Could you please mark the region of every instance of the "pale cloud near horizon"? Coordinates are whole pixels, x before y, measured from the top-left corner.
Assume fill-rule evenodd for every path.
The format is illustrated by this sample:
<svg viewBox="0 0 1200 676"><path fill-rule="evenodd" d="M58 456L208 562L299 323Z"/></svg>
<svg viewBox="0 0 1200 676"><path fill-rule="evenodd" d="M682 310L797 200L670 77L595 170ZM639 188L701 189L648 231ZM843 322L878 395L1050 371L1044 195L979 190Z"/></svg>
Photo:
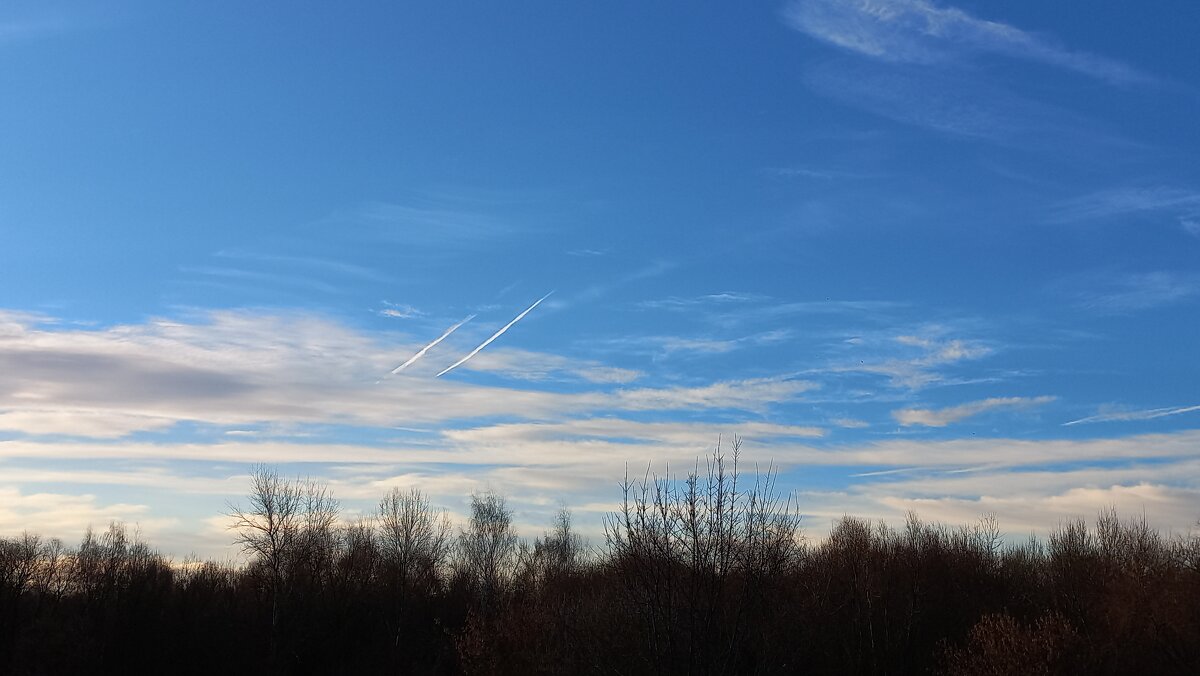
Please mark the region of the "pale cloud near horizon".
<svg viewBox="0 0 1200 676"><path fill-rule="evenodd" d="M741 434L743 470L751 475L773 464L790 477L802 479L807 466L914 468L919 462L925 468L861 480L840 491L802 489L797 495L808 533L818 535L844 513L902 523L906 510L915 509L922 518L960 524L994 512L1005 529L1044 533L1062 519L1092 516L1112 504L1128 514L1145 510L1155 525L1180 530L1195 522L1200 469L1193 455L1200 431L1106 439L1033 441L997 438L918 443L904 440L812 447L799 440L820 437L819 429L766 424L741 424L730 429L685 423L643 423L602 418L551 424L500 424L443 432L432 445L399 447L329 446L275 442L204 444L56 444L18 441L0 442L0 457L98 457L95 452L152 463L189 458L236 463L265 462L276 464L320 463L335 495L351 509L366 509L391 487L420 486L461 519L471 491L496 490L508 496L526 524L546 523L561 501L577 512L582 530L598 531L601 514L617 509L621 476L663 475L682 476L703 464L704 448L711 449L724 430ZM26 485L48 482L82 485L107 484L213 495L214 510L249 483L243 469L229 470L217 479L200 479L136 466L129 470L69 472L26 470L12 476ZM143 505L100 506L88 495L73 497L58 488L59 499L24 500L21 513L8 517L13 526L40 522L45 533L78 533L88 523L103 526L111 517L144 525L154 514ZM1045 468L1063 463L1089 463L1059 471ZM41 521L28 516L43 506L49 513ZM170 524L152 522L152 532Z"/></svg>
<svg viewBox="0 0 1200 676"><path fill-rule="evenodd" d="M1053 402L1056 398L1052 396L1041 396L1037 397L1013 397L991 398L939 409L927 409L909 408L892 411L893 418L903 426L913 426L942 427L995 409L1026 409Z"/></svg>
<svg viewBox="0 0 1200 676"><path fill-rule="evenodd" d="M526 388L485 386L420 377L420 373L371 385L399 359L422 346L414 342L400 347L384 345L377 338L320 317L291 314L267 315L225 311L209 313L188 321L162 320L103 328L43 328L26 316L7 315L0 339L0 428L28 433L112 437L136 431L160 430L182 421L227 426L273 423L298 425L330 423L379 427L401 427L493 416L542 419L605 410L739 409L762 412L815 386L808 382L762 378L659 387L624 387L639 377L637 372L600 363L526 351L504 350L483 359L479 369L534 381L547 378L572 379L592 386L573 394Z"/></svg>
<svg viewBox="0 0 1200 676"><path fill-rule="evenodd" d="M27 532L48 537L78 537L88 525L102 529L112 522L136 523L139 531L151 537L176 524L174 519L153 516L148 505L120 503L103 504L90 494L68 494L43 492L25 493L12 487L0 485L0 533L14 533Z"/></svg>
<svg viewBox="0 0 1200 676"><path fill-rule="evenodd" d="M1107 498L1162 506L1165 522L1177 527L1200 470L1191 462L1200 431L1112 438L1031 440L1006 438L838 440L869 423L838 410L836 418L802 407L786 414L775 407L803 401L830 384L787 375L639 386L640 373L607 364L509 347L482 353L464 368L517 381L506 387L433 380L432 367L373 386L379 373L421 343L406 340L397 345L319 315L249 312L206 312L192 317L104 327L79 327L46 316L10 313L0 316L0 421L0 461L7 489L23 507L0 520L0 528L21 526L63 536L115 519L143 525L156 544L175 547L181 527L154 506L172 496L212 502L214 512L247 485L247 466L262 462L322 476L350 510L366 511L391 486L421 485L458 516L465 513L470 491L497 490L509 496L523 524L545 523L563 500L596 528L602 511L615 508L622 476L648 471L687 475L717 443L741 439L745 471L772 465L802 486L806 468L821 468L822 477L844 473L847 486L839 495L806 497L811 529L824 527L824 513L840 512L902 520L904 507L916 505L938 519L988 508L1023 525L1028 514L1019 502L989 499L989 486L1025 490L1029 500L1056 514L1101 507ZM927 386L944 378L943 368L991 355L993 346L960 336L966 327L927 326L879 332L844 348L852 352L881 349L889 356L854 368L887 379L894 387ZM1048 398L1018 396L911 414L941 424L986 410L1035 406ZM324 424L370 429L368 437L312 438ZM220 555L227 541L215 527L197 542ZM570 392L538 390L540 379L570 382ZM121 487L137 495L136 501L93 497Z"/></svg>
<svg viewBox="0 0 1200 676"><path fill-rule="evenodd" d="M820 439L825 431L818 427L746 422L735 424L675 422L649 423L613 418L588 418L552 423L508 423L442 430L429 440L400 440L372 445L348 443L317 444L283 439L251 440L238 437L214 442L176 441L149 441L99 442L20 439L0 440L0 459L50 460L55 459L201 460L241 463L309 463L549 466L591 465L597 463L613 466L640 460L693 459L715 445L719 436L742 438L745 453L791 468L814 466L921 468L958 471L964 468L1010 468L1058 463L1132 461L1141 459L1190 457L1200 440L1200 430L1110 438L1037 440L998 438L967 438L943 440L888 439L883 441L813 445L800 439Z"/></svg>
<svg viewBox="0 0 1200 676"><path fill-rule="evenodd" d="M870 58L899 63L934 64L951 62L976 54L996 54L1011 58L1029 60L1076 72L1115 84L1150 83L1151 78L1120 62L1102 56L1069 50L1045 38L1004 23L979 18L955 7L943 6L924 0L798 0L789 4L784 12L784 18L791 27L821 41Z"/></svg>

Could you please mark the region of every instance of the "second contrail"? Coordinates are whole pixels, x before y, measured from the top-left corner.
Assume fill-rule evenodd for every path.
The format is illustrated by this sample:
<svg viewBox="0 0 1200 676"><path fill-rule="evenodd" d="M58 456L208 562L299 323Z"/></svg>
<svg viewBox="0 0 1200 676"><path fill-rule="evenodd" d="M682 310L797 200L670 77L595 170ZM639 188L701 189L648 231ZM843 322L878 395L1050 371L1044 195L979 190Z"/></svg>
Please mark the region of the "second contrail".
<svg viewBox="0 0 1200 676"><path fill-rule="evenodd" d="M449 328L443 334L421 349L405 362L393 369L390 373L392 375L399 373L425 355L429 350L437 345L449 336L460 327L476 316L472 314Z"/></svg>
<svg viewBox="0 0 1200 676"><path fill-rule="evenodd" d="M536 307L553 293L552 291L539 299L481 344L465 356L436 375L435 377L439 377L458 367L470 359L504 333Z"/></svg>

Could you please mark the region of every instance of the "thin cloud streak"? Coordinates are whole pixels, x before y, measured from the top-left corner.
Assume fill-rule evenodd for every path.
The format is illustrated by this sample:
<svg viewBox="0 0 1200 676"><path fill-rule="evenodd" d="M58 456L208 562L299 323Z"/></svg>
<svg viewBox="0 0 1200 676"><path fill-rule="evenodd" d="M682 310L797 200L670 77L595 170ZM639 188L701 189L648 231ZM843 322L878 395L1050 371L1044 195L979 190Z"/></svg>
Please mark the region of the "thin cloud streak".
<svg viewBox="0 0 1200 676"><path fill-rule="evenodd" d="M1168 185L1120 186L1064 201L1054 208L1052 222L1071 222L1106 219L1150 212L1176 212L1181 219L1200 214L1200 191Z"/></svg>
<svg viewBox="0 0 1200 676"><path fill-rule="evenodd" d="M1171 407L1131 411L1119 411L1103 413L1063 423L1063 426L1069 426L1101 422L1122 421L1134 421L1147 420L1170 416L1197 411L1200 411L1200 405L1179 407Z"/></svg>
<svg viewBox="0 0 1200 676"><path fill-rule="evenodd" d="M433 341L422 348L406 361L393 369L390 373L391 376L399 373L414 363L422 357L431 349L444 340L458 329L476 316L472 314L452 326L437 338Z"/></svg>
<svg viewBox="0 0 1200 676"><path fill-rule="evenodd" d="M1188 302L1200 297L1200 274L1160 270L1150 272L1121 275L1099 273L1079 276L1059 284L1071 293L1071 287L1075 288L1074 294L1080 307L1096 313L1117 315L1170 306Z"/></svg>
<svg viewBox="0 0 1200 676"><path fill-rule="evenodd" d="M891 414L901 425L910 426L943 427L955 422L998 408L1028 408L1052 402L1057 398L1051 396L1041 396L1032 398L1024 397L991 398L942 409L903 409L895 411Z"/></svg>
<svg viewBox="0 0 1200 676"><path fill-rule="evenodd" d="M810 89L833 100L903 124L923 128L954 137L981 140L1007 147L1034 147L1053 142L1057 148L1066 144L1125 145L1129 143L1086 117L1070 110L1029 98L1014 90L957 70L920 68L909 64L861 64L841 58L809 66L803 71L802 79Z"/></svg>
<svg viewBox="0 0 1200 676"><path fill-rule="evenodd" d="M552 291L536 301L528 308L518 315L511 321L495 333L485 341L461 359L437 374L435 377L440 377L468 361L495 340L506 332L510 328L523 318L553 293Z"/></svg>
<svg viewBox="0 0 1200 676"><path fill-rule="evenodd" d="M940 7L925 0L804 0L791 3L784 13L784 19L792 28L818 40L861 55L887 62L930 64L952 62L972 53L991 53L1013 58L1039 62L1119 85L1153 82L1152 78L1118 61L1097 55L1068 50L1048 40L1001 22L977 18L955 7Z"/></svg>

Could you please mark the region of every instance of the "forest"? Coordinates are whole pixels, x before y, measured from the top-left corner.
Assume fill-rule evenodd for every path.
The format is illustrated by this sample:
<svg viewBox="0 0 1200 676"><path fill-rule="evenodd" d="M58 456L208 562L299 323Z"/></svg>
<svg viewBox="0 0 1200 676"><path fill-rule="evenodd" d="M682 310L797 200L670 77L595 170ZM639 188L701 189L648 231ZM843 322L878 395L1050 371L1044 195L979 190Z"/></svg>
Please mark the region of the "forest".
<svg viewBox="0 0 1200 676"><path fill-rule="evenodd" d="M371 517L346 522L330 490L316 481L284 478L270 466L255 469L246 499L229 507L230 533L247 557L245 565L167 559L119 522L86 534L75 547L30 533L0 539L0 672L14 674L120 673L403 674L912 674L1200 673L1200 534L1160 534L1145 521L1104 510L1094 520L1060 523L1047 537L1012 543L991 516L965 527L926 523L911 513L902 528L847 516L818 538L804 532L801 505L777 489L774 472L743 473L736 448L728 456L719 450L686 477L625 478L600 542L585 544L564 508L542 536L528 541L517 536L505 497L491 492L472 495L469 522L456 525L417 488L388 492Z"/></svg>

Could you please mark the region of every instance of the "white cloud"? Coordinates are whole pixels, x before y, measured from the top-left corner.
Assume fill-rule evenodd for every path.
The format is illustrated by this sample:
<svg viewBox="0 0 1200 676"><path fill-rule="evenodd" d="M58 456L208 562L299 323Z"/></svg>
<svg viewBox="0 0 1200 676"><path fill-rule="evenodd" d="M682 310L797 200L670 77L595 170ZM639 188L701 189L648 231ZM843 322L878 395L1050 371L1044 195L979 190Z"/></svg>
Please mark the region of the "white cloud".
<svg viewBox="0 0 1200 676"><path fill-rule="evenodd" d="M817 385L790 378L753 378L662 387L612 387L632 376L603 363L508 349L482 353L471 363L483 370L538 370L548 378L575 378L571 393L450 383L415 374L376 387L374 378L421 343L396 346L333 321L305 315L219 312L178 320L108 327L66 326L27 316L4 315L0 325L0 427L38 434L87 433L94 440L22 437L0 440L0 475L22 500L53 484L84 485L96 495L49 500L44 519L10 514L8 523L76 536L88 521L103 524L110 518L147 522L173 510L176 503L149 504L155 492L211 498L216 512L232 492L244 490L246 464L266 461L323 476L352 509L365 510L389 485L418 484L443 491L438 500L461 513L470 490L494 488L510 495L523 523L540 524L559 500L588 507L590 520L620 500L616 487L624 473L668 466L687 472L721 438L743 437L744 462L778 463L793 480L803 481L804 467L849 468L840 513L895 515L899 507L883 501L954 498L965 512L986 495L1016 495L987 487L1018 487L1008 477L1027 476L1031 499L1067 494L1076 488L1148 485L1178 492L1197 482L1197 469L1180 461L1194 456L1200 432L1084 440L977 439L834 444L824 439L825 429L781 418L779 405L800 400ZM873 334L845 350L886 349L899 356L885 361L887 377L941 378L943 367L987 355L992 348L971 340L952 338L947 327ZM1048 466L1140 461L1174 467L1173 474L1154 474L1143 466L1061 478L1032 476ZM373 426L371 440L316 444L300 436L324 425ZM141 429L160 429L178 420L196 421L186 442L176 432L121 439L118 435ZM166 519L155 542L187 547L186 529ZM229 539L215 531L203 542L218 553ZM835 502L811 498L814 511L833 511ZM758 414L754 421L737 421L731 410ZM117 494L136 487L137 505ZM905 469L905 473L865 477L880 470ZM951 409L927 413L934 418L954 417ZM379 440L386 428L398 428L391 439ZM858 425L853 419L837 419L830 424ZM207 477L191 475L201 462Z"/></svg>
<svg viewBox="0 0 1200 676"><path fill-rule="evenodd" d="M861 475L858 481L844 489L801 491L800 501L809 533L818 535L844 514L885 520L895 526L903 523L910 509L923 519L956 525L969 524L984 515L995 515L1003 532L1012 540L1022 540L1032 533L1044 536L1070 518L1093 519L1101 511L1114 506L1120 514L1146 518L1153 527L1175 532L1186 531L1196 523L1196 503L1200 496L1200 462L1192 459L1155 459L1154 463L1107 463L1054 470L1014 470L1004 467L980 467L950 471L916 467Z"/></svg>
<svg viewBox="0 0 1200 676"><path fill-rule="evenodd" d="M176 418L171 417L129 414L111 411L80 408L70 409L34 408L25 410L0 411L0 430L15 431L33 435L65 435L98 438L117 438L138 431L167 429L177 422Z"/></svg>
<svg viewBox="0 0 1200 676"><path fill-rule="evenodd" d="M678 422L639 422L613 418L591 418L560 423L514 423L479 428L445 431L445 437L457 443L520 444L550 441L620 440L688 447L698 451L713 444L722 434L727 437L735 435L747 442L774 440L789 438L813 438L823 436L824 431L817 427L782 425L758 422L750 422L730 425Z"/></svg>
<svg viewBox="0 0 1200 676"><path fill-rule="evenodd" d="M1001 408L1022 409L1042 405L1053 401L1057 398L1050 396L1020 397L992 398L940 409L920 409L912 408L893 411L892 415L903 426L921 426L942 427L985 412Z"/></svg>
<svg viewBox="0 0 1200 676"><path fill-rule="evenodd" d="M619 346L624 351L670 357L676 355L692 356L725 354L739 350L778 344L786 341L792 336L791 331L784 329L775 329L732 338L725 338L653 335L622 338L606 341L606 345Z"/></svg>
<svg viewBox="0 0 1200 676"><path fill-rule="evenodd" d="M1184 529L1195 520L1195 506L1200 497L1200 489L1139 483L1141 484L1072 488L1059 493L1031 496L982 495L976 498L926 498L880 497L879 502L899 515L912 509L925 519L953 524L967 524L986 514L994 514L1001 526L1020 537L1033 533L1044 534L1069 520L1080 518L1091 521L1104 509L1115 508L1119 514L1128 516L1145 514L1151 526L1178 531Z"/></svg>
<svg viewBox="0 0 1200 676"><path fill-rule="evenodd" d="M644 471L686 473L723 437L728 444L736 434L742 438L744 471L773 462L783 470L786 485L804 484L808 466L869 469L834 491L808 491L799 495L810 534L844 513L902 521L906 509L915 508L924 516L963 524L984 512L996 512L1007 529L1053 528L1057 514L1089 515L1111 503L1137 510L1143 503L1157 524L1182 529L1194 520L1195 491L1200 483L1200 466L1193 457L1200 431L1106 439L1064 440L966 439L943 441L888 440L883 442L818 445L823 429L765 422L717 423L631 421L615 417L590 417L554 422L520 422L447 429L427 437L372 446L357 444L318 444L237 438L210 443L0 441L0 458L8 467L53 459L126 459L145 466L126 470L54 470L30 468L5 472L5 478L22 485L57 482L164 490L170 493L212 494L213 511L246 486L245 466L255 462L311 467L302 474L324 477L350 509L367 510L390 487L418 486L436 495L436 502L462 515L469 492L493 488L506 494L536 534L560 500L576 510L583 522L598 526L600 513L616 508L619 482L626 472L639 477ZM112 501L86 497L83 509L58 517L58 532L78 533L87 522L105 523L108 517L145 521L165 506L105 506ZM164 464L193 461L226 468L217 478L194 478L161 469ZM214 530L206 555L222 552L227 540ZM881 474L880 467L906 471ZM174 535L182 548L189 538ZM11 524L25 523L20 516L9 519Z"/></svg>
<svg viewBox="0 0 1200 676"><path fill-rule="evenodd" d="M1001 22L980 19L954 7L941 7L925 0L798 0L787 7L784 16L791 27L814 38L858 54L889 62L928 64L951 62L975 54L997 54L1008 57L1035 61L1117 84L1147 82L1149 78L1126 65L1101 56L1067 50L1046 39Z"/></svg>
<svg viewBox="0 0 1200 676"><path fill-rule="evenodd" d="M1189 430L1170 434L1149 434L1116 438L1035 440L1000 438L979 438L940 440L897 439L875 442L818 447L795 444L777 446L776 459L789 465L801 466L807 464L903 468L912 467L960 468L967 467L1016 467L1045 464L1190 457L1200 442L1200 431Z"/></svg>
<svg viewBox="0 0 1200 676"><path fill-rule="evenodd" d="M632 390L619 390L604 398L612 401L611 407L630 411L653 410L673 410L698 408L717 409L734 409L763 412L775 404L790 400L802 393L817 388L816 384L809 381L761 378L721 382L695 387L647 388Z"/></svg>
<svg viewBox="0 0 1200 676"><path fill-rule="evenodd" d="M481 368L532 379L543 376L575 379L596 386L574 394L515 387L488 387L421 376L421 362L413 367L414 377L393 378L375 386L378 376L422 345L384 346L379 339L323 318L304 315L263 315L246 312L214 312L189 321L154 320L144 324L84 329L46 329L9 315L0 343L0 428L35 434L67 434L112 437L139 430L161 430L180 420L220 426L337 424L376 427L405 427L492 416L540 419L598 411L698 408L763 410L814 386L809 383L768 379L716 382L687 387L621 389L609 392L607 386L632 382L639 374L634 370L540 353L510 350L479 354Z"/></svg>
<svg viewBox="0 0 1200 676"><path fill-rule="evenodd" d="M377 314L387 317L402 319L410 319L424 316L427 314L408 304L394 303L387 301L383 301L384 308L378 310Z"/></svg>
<svg viewBox="0 0 1200 676"><path fill-rule="evenodd" d="M834 366L825 370L836 373L862 373L886 376L893 387L917 390L942 382L945 378L941 370L959 362L983 358L993 353L994 349L980 342L961 339L945 339L938 337L943 330L934 326L923 335L906 334L893 337L889 342L900 345L907 354L903 357L860 359L856 362ZM863 338L856 338L850 341L857 353L864 353L868 350L887 350L890 345L868 344Z"/></svg>
<svg viewBox="0 0 1200 676"><path fill-rule="evenodd" d="M112 521L136 524L138 530L148 536L152 536L176 524L173 519L154 517L147 505L120 503L102 504L93 494L75 495L56 493L23 493L12 486L0 486L0 533L15 534L25 531L47 537L58 537L69 543L78 539L89 524L102 530Z"/></svg>

